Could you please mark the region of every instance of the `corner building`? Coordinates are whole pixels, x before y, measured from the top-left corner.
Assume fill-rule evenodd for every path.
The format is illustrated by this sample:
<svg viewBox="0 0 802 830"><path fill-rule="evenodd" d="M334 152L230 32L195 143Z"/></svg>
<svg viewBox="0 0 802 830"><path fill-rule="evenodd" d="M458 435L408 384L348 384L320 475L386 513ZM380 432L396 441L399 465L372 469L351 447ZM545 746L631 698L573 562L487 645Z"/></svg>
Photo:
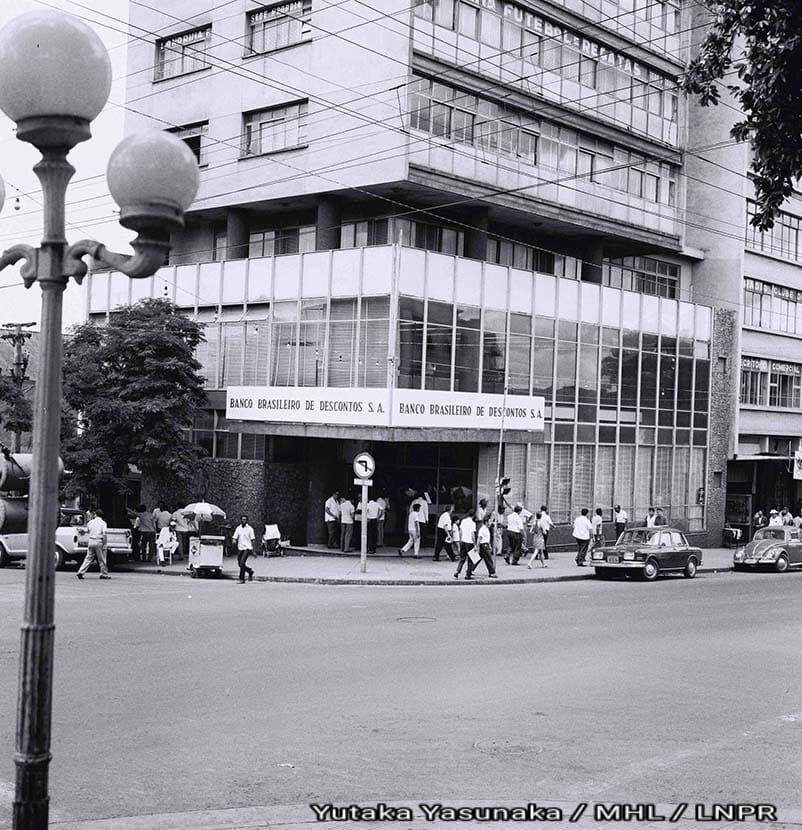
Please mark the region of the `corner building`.
<svg viewBox="0 0 802 830"><path fill-rule="evenodd" d="M117 304L166 295L208 325L200 354L208 389L208 408L191 429L212 459L204 465L206 495L228 509L279 522L295 543L324 541L323 502L333 488L352 490L351 459L364 448L376 458L375 487L391 496L388 534L403 532L409 491L427 492L434 504L467 508L493 489L503 415L503 472L512 479L511 499L535 508L545 502L558 526L554 543L570 541L569 522L581 507L602 507L608 522L617 502L639 523L652 504L701 541L720 541L732 405L731 378L710 365L733 348L733 314L695 296L694 273L705 259L704 245L688 243L688 183L683 165L690 116L675 87L689 45L687 11L673 2L501 2L491 0L385 0L380 11L359 0L298 0L261 6L236 1L210 10L200 0L175 0L168 14L132 5L127 87L127 132L155 126L175 132L193 149L201 166L201 190L168 262L152 279L133 281L112 272L90 277L89 318L103 319Z"/></svg>

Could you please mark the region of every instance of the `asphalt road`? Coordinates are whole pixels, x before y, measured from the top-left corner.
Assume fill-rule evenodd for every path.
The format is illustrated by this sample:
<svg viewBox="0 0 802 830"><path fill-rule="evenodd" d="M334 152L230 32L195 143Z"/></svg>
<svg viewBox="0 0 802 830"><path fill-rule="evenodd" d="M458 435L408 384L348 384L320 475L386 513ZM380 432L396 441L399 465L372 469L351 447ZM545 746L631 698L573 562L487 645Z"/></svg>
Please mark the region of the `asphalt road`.
<svg viewBox="0 0 802 830"><path fill-rule="evenodd" d="M802 807L802 574L731 574L661 579L656 583L592 582L454 590L425 587L343 587L202 581L146 575L116 575L110 583L61 572L57 584L57 633L51 786L54 819L83 819L239 806L413 799L509 801L755 801ZM8 825L14 776L13 755L18 646L25 571L7 569L0 574L0 828Z"/></svg>

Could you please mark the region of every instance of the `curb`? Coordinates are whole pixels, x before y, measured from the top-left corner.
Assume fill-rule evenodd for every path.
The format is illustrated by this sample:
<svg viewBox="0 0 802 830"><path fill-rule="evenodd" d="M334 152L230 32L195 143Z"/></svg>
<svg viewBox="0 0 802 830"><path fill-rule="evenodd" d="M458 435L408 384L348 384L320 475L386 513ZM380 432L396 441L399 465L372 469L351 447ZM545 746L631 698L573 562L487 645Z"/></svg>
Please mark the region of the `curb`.
<svg viewBox="0 0 802 830"><path fill-rule="evenodd" d="M270 575L254 577L253 582L300 584L338 585L386 586L465 586L466 579L439 579L435 580L413 579L362 579L355 577L311 577ZM551 577L551 576L494 580L483 577L471 581L472 586L479 585L493 586L536 584L591 580L597 579L595 573L569 574ZM117 567L116 571L126 573L138 573L185 577L191 577L189 571L168 571L156 568L140 569ZM697 574L719 574L730 573L734 569L730 568L699 568ZM236 577L232 574L222 573L214 579L236 581Z"/></svg>

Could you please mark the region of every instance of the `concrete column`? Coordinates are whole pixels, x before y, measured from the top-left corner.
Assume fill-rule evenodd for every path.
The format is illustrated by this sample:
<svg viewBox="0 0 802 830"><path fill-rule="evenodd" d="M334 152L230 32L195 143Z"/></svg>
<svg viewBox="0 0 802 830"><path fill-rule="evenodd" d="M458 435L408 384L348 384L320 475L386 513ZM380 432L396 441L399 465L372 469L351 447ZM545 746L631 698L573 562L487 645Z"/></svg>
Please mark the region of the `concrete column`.
<svg viewBox="0 0 802 830"><path fill-rule="evenodd" d="M602 284L603 268L603 247L601 243L594 243L586 247L582 254L583 263L582 264L581 279L584 281L598 284Z"/></svg>
<svg viewBox="0 0 802 830"><path fill-rule="evenodd" d="M227 259L242 259L247 258L249 245L249 225L247 211L236 208L229 208L227 212Z"/></svg>
<svg viewBox="0 0 802 830"><path fill-rule="evenodd" d="M466 213L463 221L472 227L465 229L465 256L477 260L486 260L487 256L488 229L489 223L489 212L487 208L479 208Z"/></svg>
<svg viewBox="0 0 802 830"><path fill-rule="evenodd" d="M321 195L318 199L316 225L316 250L325 250L336 249L340 247L341 206L338 198L328 195Z"/></svg>

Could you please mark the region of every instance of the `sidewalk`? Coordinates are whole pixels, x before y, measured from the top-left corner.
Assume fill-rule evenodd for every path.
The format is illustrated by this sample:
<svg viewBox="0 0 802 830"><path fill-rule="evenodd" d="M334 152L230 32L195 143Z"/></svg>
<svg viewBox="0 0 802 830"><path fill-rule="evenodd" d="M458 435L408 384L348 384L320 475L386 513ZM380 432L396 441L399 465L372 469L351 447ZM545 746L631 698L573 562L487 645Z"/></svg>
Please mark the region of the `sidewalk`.
<svg viewBox="0 0 802 830"><path fill-rule="evenodd" d="M465 586L553 582L596 578L593 567L576 567L573 553L569 551L552 553L546 569L537 562L528 570L524 558L518 566L508 566L500 557L497 562L498 579L488 579L485 567L481 562L471 581L464 581L465 568L457 581L453 576L455 565L449 561L433 562L431 549L423 550L419 559L409 556L399 557L395 552L368 556L366 574L360 573L360 559L358 555L326 554L324 548L291 548L284 557L265 558L260 556L248 559L256 581L298 583L384 585L456 585ZM700 574L731 571L733 550L724 548L704 550ZM114 571L190 576L184 561L169 565L158 567L151 563L133 563L115 565ZM225 557L223 567L222 579L235 579L239 576L235 557Z"/></svg>

